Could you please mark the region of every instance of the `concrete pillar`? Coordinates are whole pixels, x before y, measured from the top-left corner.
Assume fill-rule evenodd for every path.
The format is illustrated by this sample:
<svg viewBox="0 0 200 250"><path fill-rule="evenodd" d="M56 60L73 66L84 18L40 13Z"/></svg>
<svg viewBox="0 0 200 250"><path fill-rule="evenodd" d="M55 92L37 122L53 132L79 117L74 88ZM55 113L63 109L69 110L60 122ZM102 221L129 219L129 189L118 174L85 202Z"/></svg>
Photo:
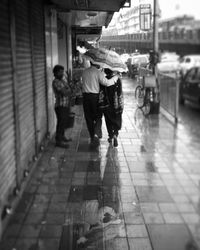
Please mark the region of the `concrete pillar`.
<svg viewBox="0 0 200 250"><path fill-rule="evenodd" d="M72 40L71 27L71 23L69 22L67 26L67 35L66 33L67 37L67 70L70 78L71 80L72 74Z"/></svg>
<svg viewBox="0 0 200 250"><path fill-rule="evenodd" d="M59 14L58 17L58 64L59 64L63 66L64 66L65 70L67 70L67 64L68 66L67 59L67 42L66 35L67 37L66 30L66 26L59 18Z"/></svg>

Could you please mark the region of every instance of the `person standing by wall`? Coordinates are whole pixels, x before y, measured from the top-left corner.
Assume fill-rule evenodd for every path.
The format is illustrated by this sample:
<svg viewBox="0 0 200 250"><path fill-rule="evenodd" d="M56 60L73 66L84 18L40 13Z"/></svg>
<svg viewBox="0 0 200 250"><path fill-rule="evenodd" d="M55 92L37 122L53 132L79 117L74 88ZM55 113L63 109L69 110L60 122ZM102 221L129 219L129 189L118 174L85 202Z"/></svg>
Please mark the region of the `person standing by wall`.
<svg viewBox="0 0 200 250"><path fill-rule="evenodd" d="M65 128L69 118L70 106L70 100L72 92L72 90L69 84L65 78L64 80L64 67L61 65L56 65L53 69L54 79L52 83L52 85L55 97L55 110L57 121L56 130L56 134L55 138L57 147L68 148L68 144L67 143L69 140L65 137L64 132L65 134Z"/></svg>
<svg viewBox="0 0 200 250"><path fill-rule="evenodd" d="M98 104L100 85L101 84L105 86L109 86L114 85L118 78L118 76L117 75L110 79L105 78L104 72L103 72L98 69L98 66L91 63L91 67L88 68L83 71L82 77L82 81L83 87L82 85L83 95L83 106L84 114L91 141L91 146L96 148L99 144L99 140L98 133L100 129L99 126L100 126L99 119Z"/></svg>

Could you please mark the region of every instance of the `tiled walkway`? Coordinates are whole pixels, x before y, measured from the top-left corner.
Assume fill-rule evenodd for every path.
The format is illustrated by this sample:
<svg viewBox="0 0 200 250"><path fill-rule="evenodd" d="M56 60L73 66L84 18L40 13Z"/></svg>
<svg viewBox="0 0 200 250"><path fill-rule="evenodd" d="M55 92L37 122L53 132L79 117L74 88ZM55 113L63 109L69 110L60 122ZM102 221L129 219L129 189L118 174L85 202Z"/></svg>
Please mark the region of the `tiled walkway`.
<svg viewBox="0 0 200 250"><path fill-rule="evenodd" d="M50 142L43 155L38 165L20 203L13 216L12 220L5 233L0 246L0 250L77 250L81 249L106 250L197 250L200 243L200 138L194 134L186 131L183 125L176 127L161 115L152 115L145 119L140 110L136 110L134 98L134 83L126 77L123 81L123 88L125 96L125 108L123 116L123 127L120 133L118 149L108 145L105 124L103 124L103 137L98 151L90 151L89 146L88 135L81 106L76 107L76 118L72 136L73 140L70 144L70 148L66 150L54 147L54 143Z"/></svg>

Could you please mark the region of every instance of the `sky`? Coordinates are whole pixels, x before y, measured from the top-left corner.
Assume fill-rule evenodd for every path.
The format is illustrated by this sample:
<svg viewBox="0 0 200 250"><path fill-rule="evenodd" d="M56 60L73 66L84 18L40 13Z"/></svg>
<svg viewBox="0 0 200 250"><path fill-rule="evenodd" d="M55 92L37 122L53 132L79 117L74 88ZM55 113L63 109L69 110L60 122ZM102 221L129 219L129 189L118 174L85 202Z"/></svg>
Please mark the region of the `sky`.
<svg viewBox="0 0 200 250"><path fill-rule="evenodd" d="M196 18L194 19L200 20L200 0L158 0L160 6L161 12L161 19L171 18L172 17L185 14L192 15Z"/></svg>
<svg viewBox="0 0 200 250"><path fill-rule="evenodd" d="M194 16L195 19L200 20L200 0L157 0L161 10L161 19L165 19L177 16L183 15L185 14ZM137 6L140 4L144 4L149 3L153 6L154 0L131 0L131 7L136 6ZM128 9L129 8L124 8L122 11L126 12Z"/></svg>

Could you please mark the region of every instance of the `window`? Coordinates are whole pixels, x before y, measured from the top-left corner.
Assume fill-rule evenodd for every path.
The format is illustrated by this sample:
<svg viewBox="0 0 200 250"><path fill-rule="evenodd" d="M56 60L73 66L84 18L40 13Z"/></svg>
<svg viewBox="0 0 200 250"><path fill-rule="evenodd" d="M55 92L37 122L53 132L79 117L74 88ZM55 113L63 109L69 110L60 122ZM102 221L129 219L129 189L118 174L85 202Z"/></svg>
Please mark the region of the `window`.
<svg viewBox="0 0 200 250"><path fill-rule="evenodd" d="M190 58L186 58L185 61L186 63L190 63L191 61L191 59Z"/></svg>
<svg viewBox="0 0 200 250"><path fill-rule="evenodd" d="M196 72L196 69L194 68L192 68L188 73L186 76L186 81L188 81L188 82L193 80L195 76Z"/></svg>
<svg viewBox="0 0 200 250"><path fill-rule="evenodd" d="M200 68L197 68L197 73L196 78L199 82L200 80Z"/></svg>

